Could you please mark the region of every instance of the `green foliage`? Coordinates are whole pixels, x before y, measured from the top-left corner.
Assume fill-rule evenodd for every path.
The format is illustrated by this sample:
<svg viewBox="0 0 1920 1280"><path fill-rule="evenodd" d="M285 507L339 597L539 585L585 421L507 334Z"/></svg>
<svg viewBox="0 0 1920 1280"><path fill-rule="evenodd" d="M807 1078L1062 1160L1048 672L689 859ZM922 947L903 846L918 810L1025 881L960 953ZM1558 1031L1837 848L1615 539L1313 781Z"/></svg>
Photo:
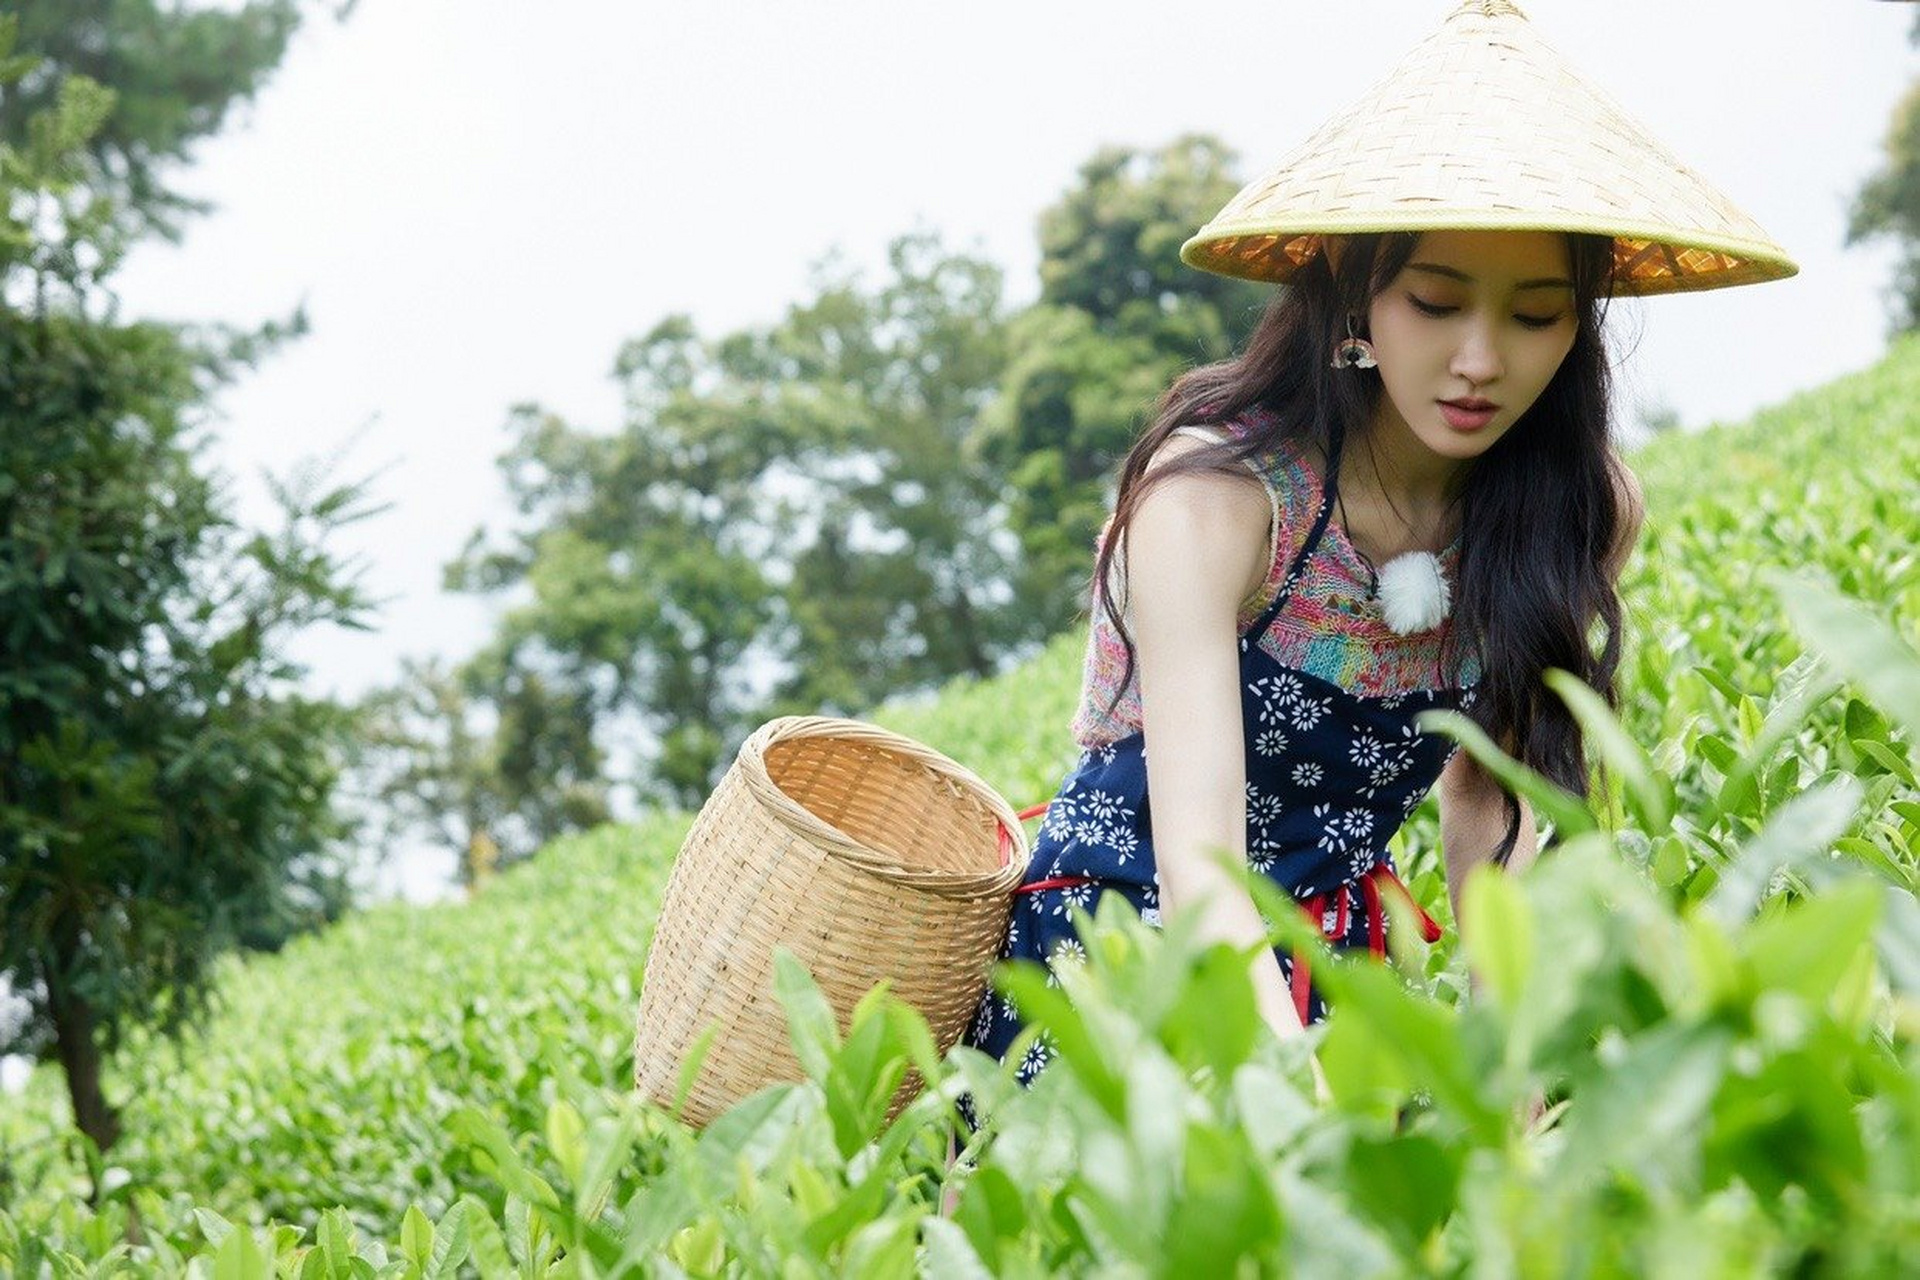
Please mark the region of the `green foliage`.
<svg viewBox="0 0 1920 1280"><path fill-rule="evenodd" d="M91 1159L114 1145L121 1123L100 1079L100 1063L138 1023L175 1036L206 1012L214 960L236 945L269 949L342 913L349 893L340 854L351 825L333 806L340 743L354 728L343 708L296 692L302 669L282 656L291 636L318 622L361 628L371 603L325 545L335 530L369 515L362 485L334 485L314 470L271 485L286 522L277 533L239 530L215 481L199 472L194 430L211 387L285 335L277 326L212 340L175 326L90 319L90 306L125 245L129 174L103 176L96 141L126 123L147 82L130 97L17 50L49 21L50 6L33 5L0 20L0 473L0 975L26 1001L25 1021L0 1029L0 1053L58 1054ZM152 121L139 138L157 157L173 145ZM109 51L93 48L95 69L118 67ZM109 39L77 23L83 46Z"/></svg>
<svg viewBox="0 0 1920 1280"><path fill-rule="evenodd" d="M1024 551L1014 594L1049 635L1071 625L1087 609L1092 547L1113 498L1108 483L1162 391L1183 369L1229 356L1251 330L1271 291L1249 283L1193 271L1179 262L1177 249L1192 231L1194 210L1217 208L1238 190L1230 152L1209 137L1188 134L1151 153L1116 147L1103 149L1081 166L1076 184L1040 216L1041 299L1011 322L1007 374L980 418L980 450L1003 474L1009 526Z"/></svg>
<svg viewBox="0 0 1920 1280"><path fill-rule="evenodd" d="M747 733L781 714L865 715L881 701L1000 671L1067 627L1085 606L1088 556L1108 500L1104 485L1158 391L1188 363L1228 356L1267 296L1258 286L1187 271L1176 260L1193 209L1223 202L1236 186L1219 143L1190 135L1149 154L1111 148L1096 155L1042 222L1041 300L1014 317L1004 313L999 269L916 230L889 245L886 276L871 286L831 256L816 266L809 295L775 324L705 339L685 316L669 316L621 349L614 364L627 412L615 432L586 431L530 404L513 412L514 445L501 460L519 527L477 531L445 577L452 590L523 593L484 652L435 687L433 673L411 672L367 704L383 731L364 764L399 822L457 848L489 830L519 858L576 821L588 797L604 794L598 739L617 718L636 720L647 742L632 784L641 801L697 806ZM766 690L745 688L737 673L762 662L780 672ZM462 717L490 706L501 714L485 743ZM460 802L426 814L409 798L423 787Z"/></svg>
<svg viewBox="0 0 1920 1280"><path fill-rule="evenodd" d="M1920 327L1920 82L1913 84L1894 107L1884 144L1882 166L1864 180L1848 211L1847 245L1875 238L1891 239L1898 245L1901 254L1889 294L1893 330L1900 333Z"/></svg>
<svg viewBox="0 0 1920 1280"><path fill-rule="evenodd" d="M472 889L490 870L524 860L553 839L609 821L612 809L603 773L604 754L594 736L596 715L587 690L571 681L554 681L510 655L491 649L453 666L437 658L402 660L400 679L364 694L356 707L360 730L350 747L346 768L371 800L389 848L424 832L434 843L459 855L460 883Z"/></svg>
<svg viewBox="0 0 1920 1280"><path fill-rule="evenodd" d="M0 145L31 150L49 142L48 128L67 115L67 105L91 83L114 90L93 121L50 148L67 157L74 178L110 211L118 240L154 233L177 239L183 215L207 209L170 186L168 168L185 162L195 141L218 132L234 104L251 99L282 58L299 18L297 0L253 0L239 7L162 5L153 0L14 0L7 7L18 34L18 49L38 62L0 97Z"/></svg>
<svg viewBox="0 0 1920 1280"><path fill-rule="evenodd" d="M1326 950L1291 905L1253 877L1280 941L1307 948L1336 1013L1305 1037L1278 1042L1254 1014L1246 953L1197 943L1190 915L1149 928L1114 894L1099 901L1081 966L1004 965L995 979L1032 1023L1006 1064L961 1047L936 1060L923 1022L880 990L839 1028L809 976L787 958L777 981L806 1079L763 1090L696 1135L629 1095L633 990L683 816L559 842L463 906L381 908L222 973L225 1014L189 1053L131 1038L113 1065L141 1103L96 1213L78 1203L82 1171L59 1150L59 1095L45 1072L0 1113L0 1158L14 1170L12 1205L0 1213L0 1268L157 1272L274 1266L280 1274L1051 1276L1056 1274L1886 1276L1920 1268L1920 912L1912 895L1919 824L1910 705L1919 596L1911 409L1920 348L1906 343L1871 370L1707 438L1665 438L1635 459L1649 492L1649 536L1627 584L1636 629L1618 721L1577 683L1553 678L1616 784L1524 877L1476 869L1462 889L1467 928L1429 948L1396 925L1393 966ZM976 765L1018 804L1049 792L1066 765L1056 741L1078 679L1079 636L1061 636L1031 668L880 710L877 718ZM1430 807L1397 840L1414 891L1444 920ZM965 1090L989 1119L955 1170L945 1167L951 1102ZM1013 1061L1044 1038L1053 1061L1030 1090L1013 1083ZM931 1083L888 1124L889 1102L908 1069ZM1310 1101L1308 1049L1334 1085L1330 1106ZM1784 474L1803 482L1797 506L1782 508ZM1872 454L1882 466L1836 469L1833 459ZM936 1214L942 1190L959 1193L953 1217Z"/></svg>
<svg viewBox="0 0 1920 1280"><path fill-rule="evenodd" d="M527 587L531 599L509 610L490 646L459 673L459 684L503 712L488 773L470 770L447 785L529 822L528 849L553 833L560 791L599 782L595 727L628 715L654 740L634 785L642 800L697 807L744 736L775 714L858 712L899 691L929 690L958 673L989 674L1044 634L1020 604L996 588L1011 572L994 534L999 476L973 449L974 416L1001 374L1005 337L997 267L950 251L925 232L902 236L890 246L888 278L872 289L827 262L818 269L814 295L773 326L704 341L684 317L670 317L622 349L615 364L628 415L614 434L583 431L532 405L516 410L503 470L522 524L499 546L478 530L446 575L450 588L489 593ZM536 680L573 729L566 733L508 716L517 696ZM787 666L769 690L746 688L737 673L757 659ZM409 699L398 691L379 695L389 705Z"/></svg>
<svg viewBox="0 0 1920 1280"><path fill-rule="evenodd" d="M801 395L834 422L789 463L799 481L782 495L783 535L795 549L781 602L788 625L776 648L793 670L774 690L768 713L855 713L897 693L930 689L960 673L983 676L998 670L1012 650L1047 635L1003 589L1012 567L995 536L1001 472L977 452L976 418L1004 369L1009 335L1002 312L1000 271L987 261L946 251L935 234L921 230L889 245L889 276L877 289L861 289L856 277L823 270L818 299L792 311L767 342L779 355L758 377L756 397Z"/></svg>

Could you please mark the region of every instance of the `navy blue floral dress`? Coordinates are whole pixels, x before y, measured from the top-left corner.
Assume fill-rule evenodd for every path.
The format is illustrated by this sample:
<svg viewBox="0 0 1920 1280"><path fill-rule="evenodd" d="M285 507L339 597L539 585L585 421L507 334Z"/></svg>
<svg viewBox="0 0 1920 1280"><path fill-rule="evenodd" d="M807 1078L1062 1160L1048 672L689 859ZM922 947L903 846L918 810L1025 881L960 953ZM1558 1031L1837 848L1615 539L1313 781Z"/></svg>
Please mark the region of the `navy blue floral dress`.
<svg viewBox="0 0 1920 1280"><path fill-rule="evenodd" d="M1382 886L1406 895L1387 849L1388 842L1430 788L1457 747L1447 738L1417 731L1413 719L1424 710L1471 706L1474 694L1470 683L1365 696L1308 670L1282 664L1262 641L1279 622L1328 531L1333 493L1331 476L1317 487L1317 512L1269 607L1240 633L1240 677L1246 744L1248 861L1298 901L1335 948L1361 948L1383 956L1388 918L1379 905ZM1098 893L1120 892L1149 924L1159 922L1158 882L1151 842L1144 733L1135 732L1085 749L1047 808L1000 955L1054 965L1086 954L1067 913L1075 905L1092 914ZM989 988L961 1041L1001 1059L1023 1027L1012 1005ZM1327 1009L1306 968L1285 948L1275 950L1304 1025L1322 1020ZM1053 1054L1044 1034L1027 1048L1016 1074L1029 1084ZM1317 636L1303 634L1295 619L1295 649L1315 661ZM1407 894L1429 943L1441 930ZM1330 591L1313 608L1336 611L1351 604ZM1311 471L1296 463L1293 486L1296 497ZM960 1100L967 1124L976 1124L969 1099ZM1303 631L1316 634L1324 618L1313 617Z"/></svg>

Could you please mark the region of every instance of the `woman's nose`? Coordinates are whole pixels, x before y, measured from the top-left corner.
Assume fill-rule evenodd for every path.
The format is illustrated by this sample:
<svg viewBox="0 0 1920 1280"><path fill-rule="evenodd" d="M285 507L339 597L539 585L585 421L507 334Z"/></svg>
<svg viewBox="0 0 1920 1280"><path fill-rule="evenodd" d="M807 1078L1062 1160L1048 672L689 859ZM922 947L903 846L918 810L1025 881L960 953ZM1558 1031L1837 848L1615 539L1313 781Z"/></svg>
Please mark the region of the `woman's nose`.
<svg viewBox="0 0 1920 1280"><path fill-rule="evenodd" d="M1492 381L1503 372L1503 361L1491 322L1475 319L1465 326L1461 342L1450 365L1450 372L1477 385Z"/></svg>

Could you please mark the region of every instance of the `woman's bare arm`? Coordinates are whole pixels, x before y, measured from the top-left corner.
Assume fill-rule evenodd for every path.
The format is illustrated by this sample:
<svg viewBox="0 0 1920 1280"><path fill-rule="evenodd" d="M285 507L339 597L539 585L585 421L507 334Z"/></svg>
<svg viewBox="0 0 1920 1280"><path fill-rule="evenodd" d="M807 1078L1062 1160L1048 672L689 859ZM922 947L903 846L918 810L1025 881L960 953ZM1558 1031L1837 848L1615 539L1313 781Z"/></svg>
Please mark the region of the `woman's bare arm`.
<svg viewBox="0 0 1920 1280"><path fill-rule="evenodd" d="M1456 923L1460 920L1460 891L1471 868L1489 860L1506 831L1507 819L1504 790L1462 749L1444 766L1438 782L1441 840L1447 887ZM1532 864L1537 855L1537 830L1529 803L1519 799L1520 817L1518 836L1506 868L1516 874Z"/></svg>
<svg viewBox="0 0 1920 1280"><path fill-rule="evenodd" d="M1240 605L1266 577L1271 505L1257 479L1206 474L1174 477L1160 483L1140 502L1126 539L1128 600L1137 652L1151 799L1151 824L1163 910L1200 902L1200 936L1244 947L1264 941L1266 928L1248 890L1216 866L1208 851L1225 847L1242 866L1246 856L1245 752L1236 621ZM1271 951L1262 946L1251 969L1262 1018L1281 1036L1300 1033L1301 1023ZM1176 437L1155 456L1155 465L1188 442Z"/></svg>

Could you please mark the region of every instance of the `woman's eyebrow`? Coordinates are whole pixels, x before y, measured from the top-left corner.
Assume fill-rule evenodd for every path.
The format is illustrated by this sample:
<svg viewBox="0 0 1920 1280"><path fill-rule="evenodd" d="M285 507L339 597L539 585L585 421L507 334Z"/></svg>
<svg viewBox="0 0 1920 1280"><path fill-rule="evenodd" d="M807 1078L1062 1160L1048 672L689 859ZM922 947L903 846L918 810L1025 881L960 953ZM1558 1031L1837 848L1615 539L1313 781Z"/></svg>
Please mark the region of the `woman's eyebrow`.
<svg viewBox="0 0 1920 1280"><path fill-rule="evenodd" d="M1408 263L1406 269L1424 271L1471 284L1475 282L1473 277L1452 267L1429 263ZM1571 279L1553 277L1525 280L1514 286L1515 291L1545 287L1572 289L1575 285Z"/></svg>

